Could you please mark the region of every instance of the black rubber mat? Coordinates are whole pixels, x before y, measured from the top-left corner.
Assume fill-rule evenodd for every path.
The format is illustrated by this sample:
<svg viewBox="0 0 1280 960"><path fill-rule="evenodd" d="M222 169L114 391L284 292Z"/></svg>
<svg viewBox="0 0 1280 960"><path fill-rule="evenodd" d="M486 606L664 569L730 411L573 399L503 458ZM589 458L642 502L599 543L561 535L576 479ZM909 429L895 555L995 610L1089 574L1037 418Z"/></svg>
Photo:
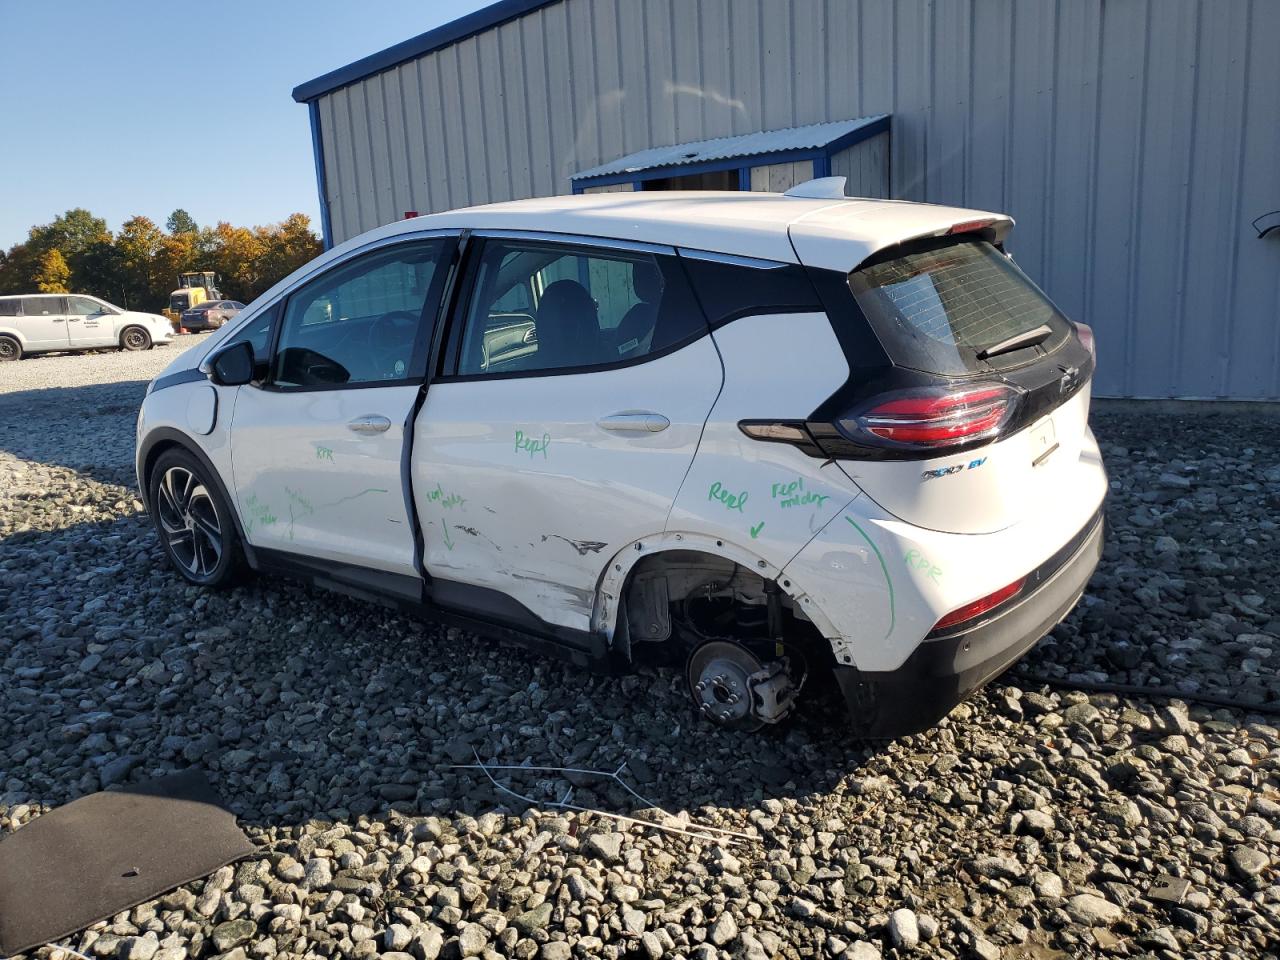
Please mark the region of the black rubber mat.
<svg viewBox="0 0 1280 960"><path fill-rule="evenodd" d="M61 938L253 853L256 848L237 826L233 814L222 807L204 775L195 769L164 778L87 796L36 818L0 841L0 956L7 956Z"/></svg>

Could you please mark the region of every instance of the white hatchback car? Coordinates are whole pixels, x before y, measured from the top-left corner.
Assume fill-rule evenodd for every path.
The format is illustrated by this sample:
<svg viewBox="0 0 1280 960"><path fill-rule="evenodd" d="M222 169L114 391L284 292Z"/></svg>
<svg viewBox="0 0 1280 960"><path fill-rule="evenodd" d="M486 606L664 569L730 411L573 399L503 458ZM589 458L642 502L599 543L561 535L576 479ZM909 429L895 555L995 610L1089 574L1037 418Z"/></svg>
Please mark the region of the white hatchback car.
<svg viewBox="0 0 1280 960"><path fill-rule="evenodd" d="M172 326L164 316L124 310L98 298L86 295L34 294L0 297L0 361L13 361L35 352L64 351L112 347L133 351L147 350L157 343L169 343L173 334Z"/></svg>
<svg viewBox="0 0 1280 960"><path fill-rule="evenodd" d="M748 730L788 715L810 670L832 669L860 733L881 737L924 729L1022 655L1074 607L1100 557L1106 475L1087 421L1094 356L1089 328L1069 322L1002 251L1012 220L1000 215L911 203L831 198L819 184L787 195L697 192L554 197L479 207L397 222L342 244L282 281L202 346L187 352L151 385L137 421L137 476L164 548L182 576L195 584L225 585L242 566L297 575L342 592L385 600L600 666L679 658L694 706L713 722Z"/></svg>

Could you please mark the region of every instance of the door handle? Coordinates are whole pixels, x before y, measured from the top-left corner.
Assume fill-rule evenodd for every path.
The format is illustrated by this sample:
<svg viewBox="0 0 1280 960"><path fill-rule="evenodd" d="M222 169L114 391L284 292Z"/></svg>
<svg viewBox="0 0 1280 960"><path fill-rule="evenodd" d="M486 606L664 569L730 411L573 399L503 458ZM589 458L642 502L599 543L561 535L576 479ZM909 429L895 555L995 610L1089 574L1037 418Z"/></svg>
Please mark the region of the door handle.
<svg viewBox="0 0 1280 960"><path fill-rule="evenodd" d="M385 432L390 428L391 422L387 417L376 415L367 415L355 418L348 422L348 428L355 432L365 434L372 434Z"/></svg>
<svg viewBox="0 0 1280 960"><path fill-rule="evenodd" d="M71 317L73 318L68 318L68 322L79 322L79 318Z"/></svg>
<svg viewBox="0 0 1280 960"><path fill-rule="evenodd" d="M52 322L65 322L64 318L58 317L54 318L51 318Z"/></svg>
<svg viewBox="0 0 1280 960"><path fill-rule="evenodd" d="M670 426L670 421L665 417L657 413L642 411L634 411L611 414L597 419L597 426L603 429L618 432L656 433L664 430Z"/></svg>

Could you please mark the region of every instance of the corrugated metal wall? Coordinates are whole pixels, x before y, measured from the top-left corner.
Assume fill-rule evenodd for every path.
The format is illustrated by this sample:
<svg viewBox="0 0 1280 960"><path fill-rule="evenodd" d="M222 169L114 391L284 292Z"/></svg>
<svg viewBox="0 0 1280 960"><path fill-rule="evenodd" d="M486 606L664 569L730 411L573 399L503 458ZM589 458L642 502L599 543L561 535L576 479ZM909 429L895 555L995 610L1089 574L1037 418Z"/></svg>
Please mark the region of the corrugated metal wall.
<svg viewBox="0 0 1280 960"><path fill-rule="evenodd" d="M569 191L569 174L645 147L886 112L893 113L891 172L894 196L1008 211L1020 222L1011 246L1019 262L1073 316L1096 326L1102 357L1096 390L1103 395L1280 398L1280 239L1255 240L1248 221L1280 206L1280 2L1273 0L622 0L564 0L320 98L319 113L334 237L340 241L404 213Z"/></svg>

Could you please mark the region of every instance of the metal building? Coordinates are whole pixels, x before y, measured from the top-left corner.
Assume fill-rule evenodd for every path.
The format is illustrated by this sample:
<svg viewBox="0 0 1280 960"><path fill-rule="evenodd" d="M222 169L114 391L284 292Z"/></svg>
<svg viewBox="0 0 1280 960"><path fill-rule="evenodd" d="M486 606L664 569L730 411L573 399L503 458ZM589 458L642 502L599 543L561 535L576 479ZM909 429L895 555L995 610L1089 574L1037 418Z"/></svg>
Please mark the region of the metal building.
<svg viewBox="0 0 1280 960"><path fill-rule="evenodd" d="M461 19L301 85L293 98L309 105L325 239L332 244L406 215L492 201L593 189L782 189L814 175L847 174L853 192L1006 211L1019 221L1009 249L1069 315L1095 326L1102 356L1095 392L1103 396L1280 399L1280 228L1260 238L1280 206L1280 8L1279 0L504 0Z"/></svg>

